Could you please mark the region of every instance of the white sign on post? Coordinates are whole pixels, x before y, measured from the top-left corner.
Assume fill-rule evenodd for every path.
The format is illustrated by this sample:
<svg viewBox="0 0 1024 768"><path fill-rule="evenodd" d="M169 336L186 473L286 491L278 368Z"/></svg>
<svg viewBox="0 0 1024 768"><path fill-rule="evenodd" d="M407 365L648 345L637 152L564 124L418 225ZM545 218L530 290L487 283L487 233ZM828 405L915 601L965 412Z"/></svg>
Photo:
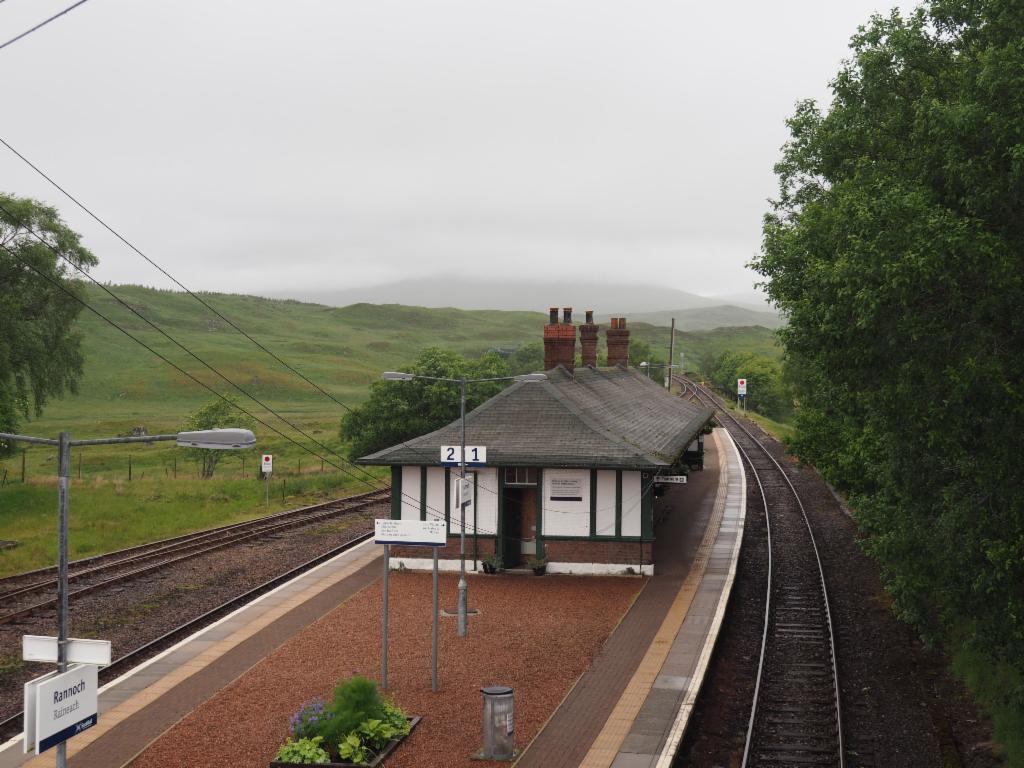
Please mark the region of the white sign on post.
<svg viewBox="0 0 1024 768"><path fill-rule="evenodd" d="M100 666L108 666L111 662L111 642L102 640L76 639L71 637L68 641L67 650L67 662L77 664L90 664ZM30 661L58 663L58 641L56 637L25 635L23 639L23 660Z"/></svg>
<svg viewBox="0 0 1024 768"><path fill-rule="evenodd" d="M456 507L460 508L463 506L471 506L474 501L474 480L470 476L464 479L457 477L456 488Z"/></svg>
<svg viewBox="0 0 1024 768"><path fill-rule="evenodd" d="M747 395L747 381L744 377L737 380L737 395Z"/></svg>
<svg viewBox="0 0 1024 768"><path fill-rule="evenodd" d="M261 469L264 474L268 474L272 473L273 463L273 456L268 454L263 454L262 457Z"/></svg>
<svg viewBox="0 0 1024 768"><path fill-rule="evenodd" d="M375 519L375 544L390 544L408 546L445 546L447 542L446 526L444 520L416 520L383 518L385 519Z"/></svg>
<svg viewBox="0 0 1024 768"><path fill-rule="evenodd" d="M466 446L466 466L480 467L486 465L486 446ZM445 466L460 466L462 458L462 450L461 446L441 446L441 464Z"/></svg>
<svg viewBox="0 0 1024 768"><path fill-rule="evenodd" d="M34 742L36 754L39 754L63 742L96 724L98 706L98 668L94 665L84 664L70 668L67 672L41 678L29 684L34 686L34 735L26 728L25 734L26 748L30 739ZM29 697L28 686L26 686L26 705Z"/></svg>

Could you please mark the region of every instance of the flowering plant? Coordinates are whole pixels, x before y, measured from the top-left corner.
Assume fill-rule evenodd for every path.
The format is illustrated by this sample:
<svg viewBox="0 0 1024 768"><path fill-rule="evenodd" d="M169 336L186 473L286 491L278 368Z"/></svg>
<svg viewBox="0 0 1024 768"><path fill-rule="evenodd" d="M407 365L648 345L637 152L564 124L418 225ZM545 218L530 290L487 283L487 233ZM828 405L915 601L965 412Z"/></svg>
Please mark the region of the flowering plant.
<svg viewBox="0 0 1024 768"><path fill-rule="evenodd" d="M290 720L290 730L293 738L297 740L305 738L312 738L320 734L321 729L330 715L325 712L325 703L322 698L318 697L304 703Z"/></svg>

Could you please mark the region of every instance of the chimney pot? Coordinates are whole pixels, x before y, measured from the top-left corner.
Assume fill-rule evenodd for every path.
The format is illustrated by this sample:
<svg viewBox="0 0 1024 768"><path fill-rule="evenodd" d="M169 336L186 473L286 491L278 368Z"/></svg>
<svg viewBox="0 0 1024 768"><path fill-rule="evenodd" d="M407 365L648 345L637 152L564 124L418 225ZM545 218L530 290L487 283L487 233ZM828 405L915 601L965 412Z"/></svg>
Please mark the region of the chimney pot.
<svg viewBox="0 0 1024 768"><path fill-rule="evenodd" d="M563 310L563 323L568 324L572 324L572 307L564 307Z"/></svg>
<svg viewBox="0 0 1024 768"><path fill-rule="evenodd" d="M611 328L614 329L618 329L618 318L616 317L612 317L611 320Z"/></svg>
<svg viewBox="0 0 1024 768"><path fill-rule="evenodd" d="M551 307L549 310L549 322L553 324L558 323L558 307Z"/></svg>
<svg viewBox="0 0 1024 768"><path fill-rule="evenodd" d="M586 310L585 316L587 324L593 324L593 310Z"/></svg>
<svg viewBox="0 0 1024 768"><path fill-rule="evenodd" d="M619 320L619 326L617 326L621 329L625 329L626 327L626 318L624 317L620 317Z"/></svg>

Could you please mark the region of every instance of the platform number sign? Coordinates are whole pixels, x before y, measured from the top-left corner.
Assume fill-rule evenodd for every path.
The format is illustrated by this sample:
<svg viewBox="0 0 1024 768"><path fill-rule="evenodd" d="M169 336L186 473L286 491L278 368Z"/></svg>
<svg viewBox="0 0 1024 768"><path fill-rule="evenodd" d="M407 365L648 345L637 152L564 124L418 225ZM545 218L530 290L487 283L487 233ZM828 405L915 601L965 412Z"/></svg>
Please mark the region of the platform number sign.
<svg viewBox="0 0 1024 768"><path fill-rule="evenodd" d="M737 381L737 395L747 395L747 380L744 378L739 378Z"/></svg>
<svg viewBox="0 0 1024 768"><path fill-rule="evenodd" d="M268 475L272 473L273 465L273 456L269 454L263 454L262 456L261 469L264 475Z"/></svg>
<svg viewBox="0 0 1024 768"><path fill-rule="evenodd" d="M462 450L461 446L441 446L440 459L442 465L447 466L460 466L462 457ZM486 465L486 454L487 450L486 446L466 446L466 466L472 466L479 467Z"/></svg>

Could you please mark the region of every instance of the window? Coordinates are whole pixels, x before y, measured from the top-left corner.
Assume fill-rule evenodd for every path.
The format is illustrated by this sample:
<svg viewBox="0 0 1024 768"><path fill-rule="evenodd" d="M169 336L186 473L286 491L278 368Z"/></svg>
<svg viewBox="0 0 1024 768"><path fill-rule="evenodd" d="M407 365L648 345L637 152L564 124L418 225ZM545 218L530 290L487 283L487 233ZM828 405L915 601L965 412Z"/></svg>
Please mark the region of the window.
<svg viewBox="0 0 1024 768"><path fill-rule="evenodd" d="M537 469L526 467L506 467L504 482L505 486L537 486Z"/></svg>

